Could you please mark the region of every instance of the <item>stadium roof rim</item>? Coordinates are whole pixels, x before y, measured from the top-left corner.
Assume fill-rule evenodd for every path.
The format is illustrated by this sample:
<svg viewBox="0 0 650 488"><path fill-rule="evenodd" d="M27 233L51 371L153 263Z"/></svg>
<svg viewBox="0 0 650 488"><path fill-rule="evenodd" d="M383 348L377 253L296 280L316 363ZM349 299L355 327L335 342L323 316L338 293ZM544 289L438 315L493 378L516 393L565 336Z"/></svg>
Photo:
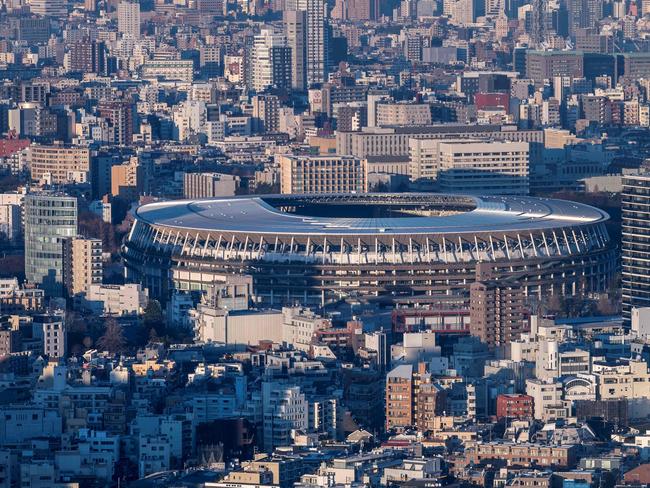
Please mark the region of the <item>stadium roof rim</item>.
<svg viewBox="0 0 650 488"><path fill-rule="evenodd" d="M260 235L297 235L312 236L461 234L524 232L599 224L609 219L609 215L600 209L579 203L554 199L513 196L477 196L458 194L414 193L368 193L364 194L318 194L245 196L159 202L143 205L135 210L135 217L148 224L188 231L255 234ZM370 205L381 205L383 201L419 203L430 205L443 204L455 199L458 204L473 205L474 209L450 215L434 216L384 217L329 217L300 215L284 212L268 203L268 201L284 202L288 206L297 201L318 205L328 202Z"/></svg>

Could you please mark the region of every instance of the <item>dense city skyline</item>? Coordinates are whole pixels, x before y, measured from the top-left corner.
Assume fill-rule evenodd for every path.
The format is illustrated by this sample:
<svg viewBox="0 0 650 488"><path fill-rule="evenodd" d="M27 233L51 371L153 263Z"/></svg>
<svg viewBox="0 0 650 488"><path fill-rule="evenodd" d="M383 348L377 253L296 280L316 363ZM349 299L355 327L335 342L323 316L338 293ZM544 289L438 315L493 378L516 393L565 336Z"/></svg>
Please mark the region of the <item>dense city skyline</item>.
<svg viewBox="0 0 650 488"><path fill-rule="evenodd" d="M606 488L650 486L650 131L650 0L0 0L0 488L376 488L477 487Z"/></svg>

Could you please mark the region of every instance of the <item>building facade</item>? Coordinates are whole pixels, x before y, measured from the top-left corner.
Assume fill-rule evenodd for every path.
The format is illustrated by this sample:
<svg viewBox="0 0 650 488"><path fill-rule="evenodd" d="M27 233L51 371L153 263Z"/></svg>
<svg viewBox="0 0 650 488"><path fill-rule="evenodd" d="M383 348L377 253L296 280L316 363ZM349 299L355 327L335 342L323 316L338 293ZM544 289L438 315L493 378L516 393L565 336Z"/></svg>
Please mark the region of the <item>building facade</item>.
<svg viewBox="0 0 650 488"><path fill-rule="evenodd" d="M529 144L525 142L474 142L440 143L438 181L441 191L487 195L491 194L502 195L527 195L529 191Z"/></svg>
<svg viewBox="0 0 650 488"><path fill-rule="evenodd" d="M281 172L281 192L285 194L302 193L363 193L367 191L367 176L364 161L354 157L346 156L280 156L278 159Z"/></svg>
<svg viewBox="0 0 650 488"><path fill-rule="evenodd" d="M77 199L63 194L46 193L26 194L25 201L25 274L27 280L38 285L45 290L46 294L52 296L63 296L63 264L64 260L63 243L64 239L77 236Z"/></svg>
<svg viewBox="0 0 650 488"><path fill-rule="evenodd" d="M624 320L630 321L632 308L650 306L650 252L650 175L623 176L622 209L622 302Z"/></svg>
<svg viewBox="0 0 650 488"><path fill-rule="evenodd" d="M134 39L139 39L140 37L141 22L140 13L140 5L138 2L130 1L123 1L118 4L118 31L126 37Z"/></svg>
<svg viewBox="0 0 650 488"><path fill-rule="evenodd" d="M524 294L520 283L509 279L501 280L495 280L491 271L485 263L478 263L476 280L470 287L470 333L478 338L492 349L500 348L519 338L527 327L524 317Z"/></svg>
<svg viewBox="0 0 650 488"><path fill-rule="evenodd" d="M63 278L66 294L70 297L87 292L89 286L93 284L101 284L103 275L102 252L102 239L87 238L80 236L63 239L63 246L64 259L63 268Z"/></svg>
<svg viewBox="0 0 650 488"><path fill-rule="evenodd" d="M29 147L28 153L31 175L33 181L41 181L46 180L51 184L55 185L73 182L86 182L90 166L90 152L88 148L78 147L70 147L59 144L54 145L33 145Z"/></svg>
<svg viewBox="0 0 650 488"><path fill-rule="evenodd" d="M185 173L183 181L183 194L185 198L209 198L229 196L234 196L239 185L239 177L231 175L218 173Z"/></svg>

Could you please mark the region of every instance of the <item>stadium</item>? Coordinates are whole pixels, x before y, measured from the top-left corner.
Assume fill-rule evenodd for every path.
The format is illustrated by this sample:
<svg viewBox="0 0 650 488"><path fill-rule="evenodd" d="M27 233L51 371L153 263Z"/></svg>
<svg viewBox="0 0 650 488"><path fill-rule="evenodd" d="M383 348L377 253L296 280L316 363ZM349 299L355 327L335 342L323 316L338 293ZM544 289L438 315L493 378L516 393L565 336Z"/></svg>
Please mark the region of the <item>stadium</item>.
<svg viewBox="0 0 650 488"><path fill-rule="evenodd" d="M128 278L148 287L151 295L165 301L172 289L201 290L230 274L252 274L256 300L265 305L296 303L324 305L344 298L428 303L440 296L467 295L479 261L493 263L495 277L512 277L520 282L527 297L606 290L615 269L615 256L604 224L610 216L598 209L569 201L523 197L480 197L460 195L423 193L369 194L287 195L252 196L161 202L144 205L135 210L135 221L123 249Z"/></svg>

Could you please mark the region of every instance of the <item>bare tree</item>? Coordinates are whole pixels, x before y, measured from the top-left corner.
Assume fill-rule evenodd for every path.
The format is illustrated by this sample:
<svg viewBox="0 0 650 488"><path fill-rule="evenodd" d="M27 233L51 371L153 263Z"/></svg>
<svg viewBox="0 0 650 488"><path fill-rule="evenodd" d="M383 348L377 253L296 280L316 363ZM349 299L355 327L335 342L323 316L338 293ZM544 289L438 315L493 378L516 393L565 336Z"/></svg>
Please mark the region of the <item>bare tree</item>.
<svg viewBox="0 0 650 488"><path fill-rule="evenodd" d="M114 318L107 318L105 324L105 329L104 333L97 341L97 349L108 351L113 354L122 352L126 346L126 341L124 337L122 328Z"/></svg>

